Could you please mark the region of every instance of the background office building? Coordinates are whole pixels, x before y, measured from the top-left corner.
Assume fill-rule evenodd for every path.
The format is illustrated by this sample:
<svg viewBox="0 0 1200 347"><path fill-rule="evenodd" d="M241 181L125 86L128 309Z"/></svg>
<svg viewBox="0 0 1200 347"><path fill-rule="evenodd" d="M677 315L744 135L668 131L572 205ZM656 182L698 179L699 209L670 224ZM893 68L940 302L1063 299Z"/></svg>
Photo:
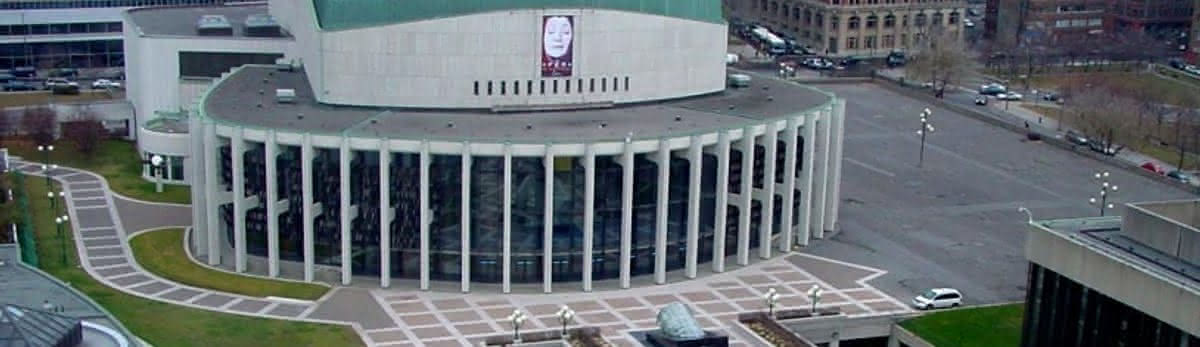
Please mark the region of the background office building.
<svg viewBox="0 0 1200 347"><path fill-rule="evenodd" d="M767 26L773 31L781 32L791 36L801 45L810 47L819 54L835 56L886 56L893 50L919 47L918 43L938 31L944 31L948 37L958 40L964 40L964 24L967 2L963 0L723 0L730 17L747 22L756 22Z"/></svg>
<svg viewBox="0 0 1200 347"><path fill-rule="evenodd" d="M1027 40L1041 43L1058 42L1062 40L1080 40L1104 32L1104 21L1109 0L1021 0L1013 1L989 0L985 11L988 15L985 26L985 37L990 38L1003 45L1015 45Z"/></svg>
<svg viewBox="0 0 1200 347"><path fill-rule="evenodd" d="M173 6L243 2L247 0L7 0L0 2L0 69L10 69L18 67L33 67L39 69L72 68L80 69L120 67L124 65L122 38L122 12L133 7L146 6Z"/></svg>
<svg viewBox="0 0 1200 347"><path fill-rule="evenodd" d="M534 8L521 1L496 1L467 6L435 2L273 0L264 5L131 10L126 25L139 30L127 34L130 98L142 114L153 110L157 116L142 123L139 145L145 152L179 156L192 189L195 227L188 242L200 260L241 272L305 280L467 291L482 284L507 293L620 288L678 281L730 270L784 253L836 229L844 103L829 93L781 81L756 79L750 88L726 89L726 27L718 0L684 2L548 1ZM189 54L222 54L210 85L183 76L191 69ZM243 21L268 15L280 36L256 37ZM218 14L230 23L221 35L210 35L203 19Z"/></svg>
<svg viewBox="0 0 1200 347"><path fill-rule="evenodd" d="M1200 346L1200 227L1200 200L1126 204L1123 217L1086 218L1030 222L1025 254L1030 265L1022 346L1152 346L1179 347Z"/></svg>

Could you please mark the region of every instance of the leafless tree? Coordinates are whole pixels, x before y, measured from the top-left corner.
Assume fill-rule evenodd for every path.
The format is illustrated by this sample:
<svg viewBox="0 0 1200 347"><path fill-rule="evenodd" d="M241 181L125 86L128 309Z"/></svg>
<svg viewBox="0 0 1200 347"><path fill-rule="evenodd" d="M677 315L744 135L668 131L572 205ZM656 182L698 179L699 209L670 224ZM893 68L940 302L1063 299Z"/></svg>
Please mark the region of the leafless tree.
<svg viewBox="0 0 1200 347"><path fill-rule="evenodd" d="M973 69L974 61L961 39L944 30L932 30L926 38L918 43L919 47L913 55L906 69L906 74L911 78L932 83L932 88L940 94L944 91L946 87L957 82Z"/></svg>
<svg viewBox="0 0 1200 347"><path fill-rule="evenodd" d="M73 120L63 124L63 135L74 143L78 151L84 154L92 154L100 142L107 134L103 125L92 111L83 111Z"/></svg>
<svg viewBox="0 0 1200 347"><path fill-rule="evenodd" d="M12 111L5 110L0 112L0 139L12 135L16 133L15 124L15 118L19 115L15 115Z"/></svg>
<svg viewBox="0 0 1200 347"><path fill-rule="evenodd" d="M32 139L38 145L49 144L54 140L55 129L57 121L56 112L51 108L44 106L32 106L25 109L21 117L21 130Z"/></svg>
<svg viewBox="0 0 1200 347"><path fill-rule="evenodd" d="M1072 127L1082 132L1106 152L1114 154L1123 149L1125 146L1141 139L1136 129L1136 114L1139 107L1138 102L1103 84L1084 83L1083 85L1075 85L1069 86L1072 106L1066 112L1062 121Z"/></svg>

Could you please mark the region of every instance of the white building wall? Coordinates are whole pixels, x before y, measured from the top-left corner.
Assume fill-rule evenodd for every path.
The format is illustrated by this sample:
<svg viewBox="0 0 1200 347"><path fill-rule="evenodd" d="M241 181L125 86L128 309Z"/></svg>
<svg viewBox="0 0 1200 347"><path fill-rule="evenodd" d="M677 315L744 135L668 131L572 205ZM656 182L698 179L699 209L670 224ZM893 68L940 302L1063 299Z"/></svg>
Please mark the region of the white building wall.
<svg viewBox="0 0 1200 347"><path fill-rule="evenodd" d="M557 104L587 102L636 102L703 94L721 90L724 86L724 60L726 41L705 38L724 37L725 25L621 11L582 9L532 9L495 12L358 29L318 33L317 47L298 47L307 58L306 68L317 95L323 102L337 104L447 108L487 108L498 105ZM543 15L574 15L574 71L570 78L547 78L546 95L526 92L527 81L533 81L535 92L540 91L540 71ZM608 78L608 92L601 92L601 82L596 80L595 92L578 93L577 85L580 78L588 88L591 79ZM552 80L560 80L559 94L552 94ZM506 95L499 95L499 81L508 83ZM487 96L485 84L494 80L493 95ZM515 80L521 85L521 95L514 95L512 85ZM612 83L615 76L623 88L614 93ZM565 79L573 82L571 93L565 93ZM475 81L481 82L480 95L473 94ZM630 78L630 91L623 90L625 76ZM294 25L293 32L298 38L303 35ZM296 24L307 22L292 20Z"/></svg>

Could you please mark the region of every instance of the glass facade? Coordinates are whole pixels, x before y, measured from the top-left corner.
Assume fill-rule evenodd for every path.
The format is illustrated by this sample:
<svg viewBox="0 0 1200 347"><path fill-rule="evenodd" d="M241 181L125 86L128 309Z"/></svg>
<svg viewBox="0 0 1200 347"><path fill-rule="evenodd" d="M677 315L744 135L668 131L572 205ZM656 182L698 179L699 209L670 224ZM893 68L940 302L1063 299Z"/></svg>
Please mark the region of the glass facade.
<svg viewBox="0 0 1200 347"><path fill-rule="evenodd" d="M10 43L0 44L0 69L9 69L30 66L42 69L57 68L94 68L123 66L124 62L123 44L121 40L89 40L87 41L59 42L42 42Z"/></svg>
<svg viewBox="0 0 1200 347"><path fill-rule="evenodd" d="M1028 275L1028 285L1022 341L1022 347L1063 346L1127 346L1166 347L1200 346L1200 337L1191 335L1123 303L1082 285L1049 269L1030 263Z"/></svg>

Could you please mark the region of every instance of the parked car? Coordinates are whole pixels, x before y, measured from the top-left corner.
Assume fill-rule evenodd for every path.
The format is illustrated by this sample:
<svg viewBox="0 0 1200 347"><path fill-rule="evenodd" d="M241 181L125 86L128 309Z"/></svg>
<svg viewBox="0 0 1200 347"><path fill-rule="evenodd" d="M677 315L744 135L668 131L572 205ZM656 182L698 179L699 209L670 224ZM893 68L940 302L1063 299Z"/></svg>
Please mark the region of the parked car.
<svg viewBox="0 0 1200 347"><path fill-rule="evenodd" d="M51 78L46 80L44 84L44 88L48 90L52 90L59 87L69 87L73 86L78 88L78 83L64 78Z"/></svg>
<svg viewBox="0 0 1200 347"><path fill-rule="evenodd" d="M1178 170L1172 170L1166 174L1167 177L1175 179L1182 183L1187 184L1192 184L1193 178L1191 175Z"/></svg>
<svg viewBox="0 0 1200 347"><path fill-rule="evenodd" d="M1005 93L1001 93L996 95L997 100L1012 101L1020 101L1023 99L1023 95L1015 92L1007 92Z"/></svg>
<svg viewBox="0 0 1200 347"><path fill-rule="evenodd" d="M3 87L5 91L33 91L37 89L36 86L31 83L23 81L17 80L12 80L7 82Z"/></svg>
<svg viewBox="0 0 1200 347"><path fill-rule="evenodd" d="M969 28L973 28L975 27L975 23L972 20L968 19L964 19L963 22L964 27Z"/></svg>
<svg viewBox="0 0 1200 347"><path fill-rule="evenodd" d="M1081 134L1072 130L1068 130L1064 135L1064 138L1069 142L1073 144L1080 145L1086 145L1089 143L1089 139Z"/></svg>
<svg viewBox="0 0 1200 347"><path fill-rule="evenodd" d="M1089 141L1088 145L1089 149L1095 152L1110 156L1115 155L1122 147L1118 145L1112 145L1106 146L1099 141Z"/></svg>
<svg viewBox="0 0 1200 347"><path fill-rule="evenodd" d="M976 97L974 101L975 105L984 106L988 105L988 98L985 96L980 96Z"/></svg>
<svg viewBox="0 0 1200 347"><path fill-rule="evenodd" d="M1007 88L1003 85L996 83L989 83L981 86L979 90L979 94L986 95L999 95L997 94L1007 93Z"/></svg>
<svg viewBox="0 0 1200 347"><path fill-rule="evenodd" d="M906 62L906 56L904 52L899 50L892 50L887 57L887 66L892 67L903 66Z"/></svg>
<svg viewBox="0 0 1200 347"><path fill-rule="evenodd" d="M113 81L106 79L99 79L95 81L91 85L93 89L119 89L122 87L121 83ZM732 55L735 57L734 61L736 64L736 55Z"/></svg>
<svg viewBox="0 0 1200 347"><path fill-rule="evenodd" d="M1165 174L1165 169L1161 166L1153 162L1144 162L1140 167L1146 170L1159 174Z"/></svg>
<svg viewBox="0 0 1200 347"><path fill-rule="evenodd" d="M1196 75L1200 75L1200 67L1198 67L1194 65L1188 65L1184 67L1184 71Z"/></svg>
<svg viewBox="0 0 1200 347"><path fill-rule="evenodd" d="M912 302L914 307L922 310L951 307L956 307L962 305L962 295L958 290L951 288L933 288L915 297Z"/></svg>

